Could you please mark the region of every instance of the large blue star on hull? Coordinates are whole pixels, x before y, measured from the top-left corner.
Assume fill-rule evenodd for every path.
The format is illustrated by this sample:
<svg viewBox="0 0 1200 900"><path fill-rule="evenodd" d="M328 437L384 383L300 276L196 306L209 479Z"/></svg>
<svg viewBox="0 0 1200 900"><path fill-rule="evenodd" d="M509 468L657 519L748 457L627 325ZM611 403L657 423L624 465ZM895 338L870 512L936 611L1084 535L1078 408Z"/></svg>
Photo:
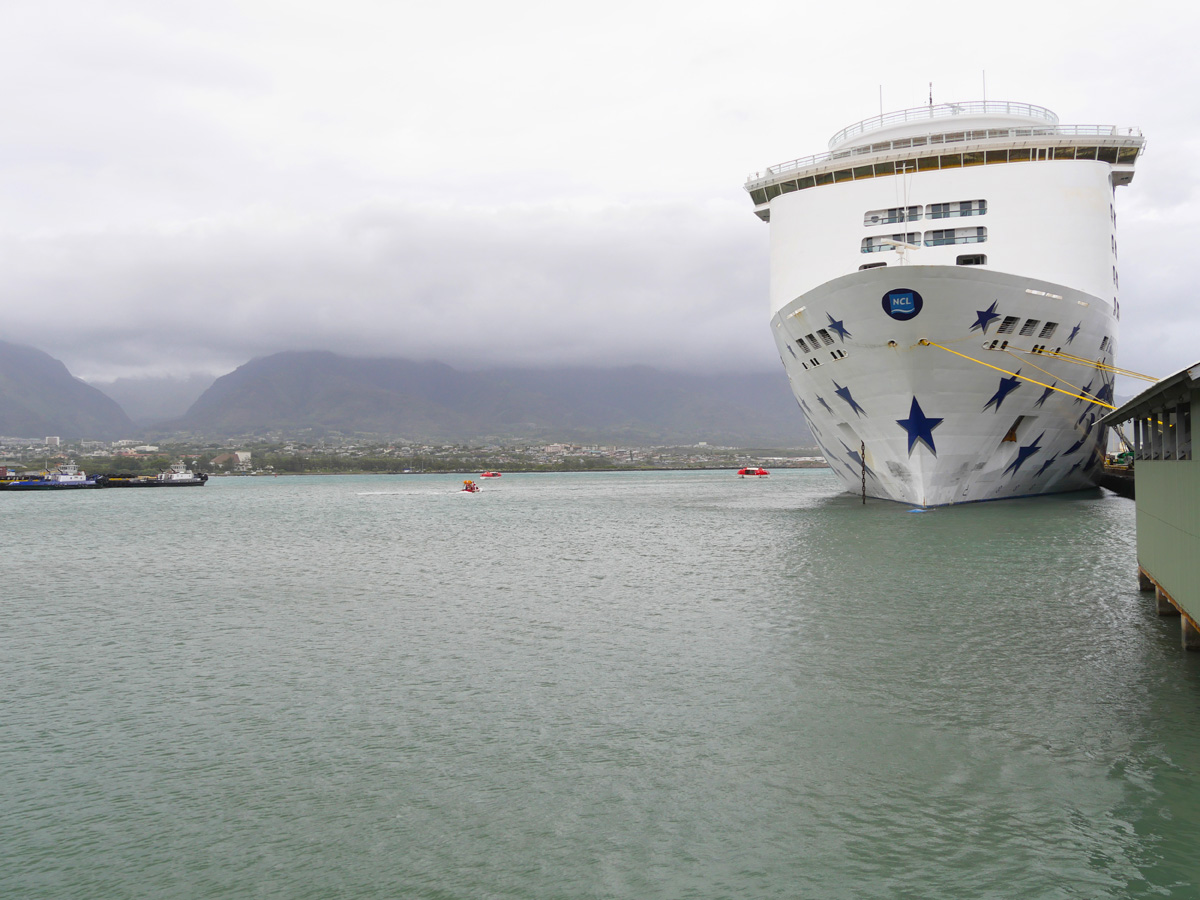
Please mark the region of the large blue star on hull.
<svg viewBox="0 0 1200 900"><path fill-rule="evenodd" d="M1035 408L1041 407L1044 403L1054 392L1058 382L1056 380L1053 385L1045 388L1045 390L1041 397L1033 404Z"/></svg>
<svg viewBox="0 0 1200 900"><path fill-rule="evenodd" d="M1071 333L1067 339L1066 344L1071 344L1081 329L1081 322L1072 328Z"/></svg>
<svg viewBox="0 0 1200 900"><path fill-rule="evenodd" d="M844 320L835 320L830 313L826 313L829 323L829 328L838 334L841 341L844 343L845 338L852 336L848 329L844 326Z"/></svg>
<svg viewBox="0 0 1200 900"><path fill-rule="evenodd" d="M855 467L851 467L854 472L860 475L865 467L866 474L875 479L875 474L869 465L864 467L863 458L858 450L852 450L843 442L841 442L843 447L846 451L849 458L855 463Z"/></svg>
<svg viewBox="0 0 1200 900"><path fill-rule="evenodd" d="M914 394L911 404L909 418L895 421L906 430L908 437L908 454L911 455L915 446L918 442L923 443L936 458L937 453L932 433L944 420L943 418L929 417L925 415L917 399Z"/></svg>
<svg viewBox="0 0 1200 900"><path fill-rule="evenodd" d="M984 406L982 411L985 411L994 404L997 413L1003 401L1008 394L1020 387L1021 380L1019 377L1020 369L1014 375L1008 378L1001 378L997 391Z"/></svg>
<svg viewBox="0 0 1200 900"><path fill-rule="evenodd" d="M970 328L971 332L979 328L986 335L989 326L995 318L999 318L999 314L995 311L999 301L994 301L986 310L976 311L977 315L977 320Z"/></svg>
<svg viewBox="0 0 1200 900"><path fill-rule="evenodd" d="M865 410L854 400L848 387L842 387L834 380L835 394L849 404L852 410L856 413L856 417L865 414Z"/></svg>
<svg viewBox="0 0 1200 900"><path fill-rule="evenodd" d="M826 401L819 394L816 398L821 405L830 415L834 414L832 409Z"/></svg>
<svg viewBox="0 0 1200 900"><path fill-rule="evenodd" d="M1042 432L1031 444L1019 448L1017 458L1005 469L1003 474L1007 474L1010 470L1015 476L1023 463L1034 454L1043 448L1038 444L1046 432Z"/></svg>
<svg viewBox="0 0 1200 900"><path fill-rule="evenodd" d="M1058 459L1058 454L1055 455L1046 460L1035 474L1035 478L1039 477Z"/></svg>

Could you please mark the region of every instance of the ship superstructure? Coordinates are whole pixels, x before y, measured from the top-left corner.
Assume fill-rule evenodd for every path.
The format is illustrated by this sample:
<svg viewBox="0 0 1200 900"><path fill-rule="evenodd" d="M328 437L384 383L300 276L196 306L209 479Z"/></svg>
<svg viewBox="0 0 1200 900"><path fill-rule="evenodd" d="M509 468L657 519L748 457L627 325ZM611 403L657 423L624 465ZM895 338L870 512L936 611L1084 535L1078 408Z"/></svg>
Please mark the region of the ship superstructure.
<svg viewBox="0 0 1200 900"><path fill-rule="evenodd" d="M1079 489L1095 484L1104 446L1104 429L1096 423L1112 399L1119 307L1115 187L1129 183L1145 141L1138 129L1106 126L1064 126L1044 107L1021 103L982 101L925 106L874 117L845 128L829 141L830 152L773 166L746 183L758 216L770 224L770 302L772 330L794 394L823 453L850 490L923 507Z"/></svg>

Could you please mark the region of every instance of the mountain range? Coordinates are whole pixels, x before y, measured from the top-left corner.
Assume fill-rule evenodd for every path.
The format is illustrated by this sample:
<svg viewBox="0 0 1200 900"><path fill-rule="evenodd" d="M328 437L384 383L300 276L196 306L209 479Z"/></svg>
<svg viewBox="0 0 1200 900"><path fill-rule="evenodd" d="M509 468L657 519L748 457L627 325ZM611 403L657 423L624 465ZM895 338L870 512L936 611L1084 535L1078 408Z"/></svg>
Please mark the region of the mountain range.
<svg viewBox="0 0 1200 900"><path fill-rule="evenodd" d="M99 390L70 374L62 362L35 348L0 341L0 435L38 439L52 434L68 440L90 439L113 440L129 437L135 430L135 426L119 405Z"/></svg>
<svg viewBox="0 0 1200 900"><path fill-rule="evenodd" d="M468 441L546 440L651 444L708 442L737 445L805 446L812 443L784 378L778 374L696 375L663 372L648 367L527 369L506 367L467 373L438 362L353 358L322 351L283 352L252 361L215 381L182 417L159 427L165 431L207 435L362 433L415 440Z"/></svg>
<svg viewBox="0 0 1200 900"><path fill-rule="evenodd" d="M175 417L139 428L106 394L70 375L64 364L33 348L0 342L0 434L112 440L118 437L208 439L269 435L319 438L335 433L424 442L484 442L555 441L641 445L707 443L737 446L810 446L812 441L783 377L778 374L697 375L666 372L643 366L612 368L497 368L467 373L437 362L347 357L324 351L290 351L255 359L213 382L180 416L182 404L199 390L200 380L142 379L121 386L138 404L142 424L147 411L169 412L173 402Z"/></svg>

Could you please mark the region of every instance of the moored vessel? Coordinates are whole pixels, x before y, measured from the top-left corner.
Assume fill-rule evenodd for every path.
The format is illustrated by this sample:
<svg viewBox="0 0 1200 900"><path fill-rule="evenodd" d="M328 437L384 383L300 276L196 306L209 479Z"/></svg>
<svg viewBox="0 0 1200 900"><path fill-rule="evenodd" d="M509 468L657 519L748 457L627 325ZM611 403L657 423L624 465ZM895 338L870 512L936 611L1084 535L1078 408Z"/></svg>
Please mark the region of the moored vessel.
<svg viewBox="0 0 1200 900"><path fill-rule="evenodd" d="M746 182L758 216L770 223L772 331L794 394L829 465L851 491L925 507L1078 489L1095 485L1103 456L1105 429L1096 422L1111 404L1119 314L1115 187L1129 183L1145 141L1138 129L1088 125L1065 126L1051 110L1025 103L983 101L933 105L883 115L851 125L831 138L829 152L771 167Z"/></svg>

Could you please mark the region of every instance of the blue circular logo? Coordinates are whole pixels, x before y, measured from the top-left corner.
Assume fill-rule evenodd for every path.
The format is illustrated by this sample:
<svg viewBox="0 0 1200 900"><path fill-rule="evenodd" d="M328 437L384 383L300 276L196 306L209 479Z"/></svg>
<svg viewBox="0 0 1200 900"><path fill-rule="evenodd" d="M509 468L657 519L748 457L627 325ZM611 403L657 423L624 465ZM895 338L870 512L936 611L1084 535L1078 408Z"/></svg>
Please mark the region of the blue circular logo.
<svg viewBox="0 0 1200 900"><path fill-rule="evenodd" d="M923 306L923 300L920 294L914 290L901 288L891 290L884 294L882 300L883 311L892 318L899 321L907 321L916 317L920 312Z"/></svg>

